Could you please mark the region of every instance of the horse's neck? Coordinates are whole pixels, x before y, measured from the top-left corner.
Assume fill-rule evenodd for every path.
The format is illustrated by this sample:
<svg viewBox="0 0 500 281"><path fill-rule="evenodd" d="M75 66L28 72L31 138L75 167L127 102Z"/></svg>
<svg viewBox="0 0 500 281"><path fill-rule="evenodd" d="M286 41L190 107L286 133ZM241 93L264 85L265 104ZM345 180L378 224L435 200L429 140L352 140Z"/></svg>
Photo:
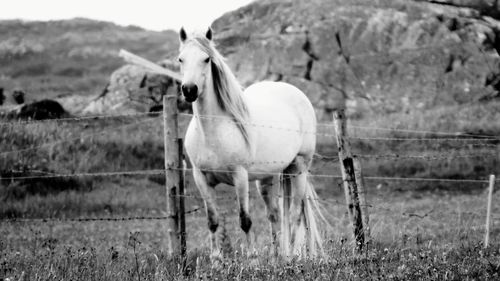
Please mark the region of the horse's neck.
<svg viewBox="0 0 500 281"><path fill-rule="evenodd" d="M193 113L197 120L198 124L204 133L209 132L214 129L220 122L220 117L228 116L228 113L222 110L219 105L215 93L211 77L207 77L207 83L205 87L204 87L206 92L202 94L202 96L197 101L193 103Z"/></svg>
<svg viewBox="0 0 500 281"><path fill-rule="evenodd" d="M208 140L214 145L220 145L220 141L234 143L241 139L237 136L242 132L240 127L242 123L238 123L230 124L234 121L239 122L244 122L247 120L235 120L235 117L229 112L224 109L222 109L215 92L211 72L207 77L206 81L208 81L204 88L205 88L205 92L193 104L193 111L197 124L199 137L205 141ZM239 87L234 86L229 89L234 91L230 94L237 95L243 95ZM236 138L235 139L221 138L221 131L225 135L230 135ZM247 144L246 133L243 135L245 143ZM232 130L236 130L233 132L229 132Z"/></svg>
<svg viewBox="0 0 500 281"><path fill-rule="evenodd" d="M224 116L228 114L222 110L218 104L215 94L212 89L207 89L210 87L206 87L206 93L203 93L203 97L198 98L198 100L193 103L193 112L195 116L204 120L209 120L213 118L205 118L211 116Z"/></svg>

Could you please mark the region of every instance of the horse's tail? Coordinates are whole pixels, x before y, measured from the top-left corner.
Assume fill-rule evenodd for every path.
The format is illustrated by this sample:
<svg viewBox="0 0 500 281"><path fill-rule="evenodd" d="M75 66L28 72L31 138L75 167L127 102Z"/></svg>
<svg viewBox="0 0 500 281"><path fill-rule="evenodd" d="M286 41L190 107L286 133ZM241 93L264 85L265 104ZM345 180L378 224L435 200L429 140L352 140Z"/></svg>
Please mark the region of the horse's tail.
<svg viewBox="0 0 500 281"><path fill-rule="evenodd" d="M302 201L302 206L298 208L303 208L303 215L300 219L300 223L292 235L291 232L289 212L289 208L292 200L291 190L291 186L282 181L283 193L282 199L281 234L281 244L282 254L289 257L291 249L294 254L301 255L307 246L310 256L314 256L323 255L323 243L319 227L321 221L328 223L321 211L321 205L317 194L308 178L306 182L304 198Z"/></svg>
<svg viewBox="0 0 500 281"><path fill-rule="evenodd" d="M301 221L299 226L298 233L305 232L305 236L310 255L312 256L323 255L323 243L319 227L320 222L326 222L325 218L321 211L321 207L319 199L317 194L312 184L309 180L309 174L306 182L305 193L305 197L303 201L304 217Z"/></svg>
<svg viewBox="0 0 500 281"><path fill-rule="evenodd" d="M290 209L292 198L292 187L289 175L287 176L281 175L280 178L282 193L281 200L281 204L280 208L281 212L280 246L281 254L285 257L290 255L291 238L290 231Z"/></svg>

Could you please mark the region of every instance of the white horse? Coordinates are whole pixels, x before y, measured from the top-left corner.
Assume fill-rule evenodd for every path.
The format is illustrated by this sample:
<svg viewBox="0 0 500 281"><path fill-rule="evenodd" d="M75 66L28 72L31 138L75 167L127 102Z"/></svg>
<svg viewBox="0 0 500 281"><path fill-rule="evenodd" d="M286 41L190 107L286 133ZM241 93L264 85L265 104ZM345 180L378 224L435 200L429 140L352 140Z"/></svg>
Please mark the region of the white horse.
<svg viewBox="0 0 500 281"><path fill-rule="evenodd" d="M180 33L181 46L178 59L181 65L182 81L181 89L186 101L191 102L194 115L187 130L185 138L185 147L193 168L194 180L205 202L211 239L211 251L212 257L220 256L220 248L216 232L219 222L219 215L216 207L215 186L221 182L235 186L239 206L240 224L247 237L248 244L251 248L250 230L252 223L249 213L249 181L255 181L266 204L268 218L270 222L274 252L278 253L278 233L281 233L281 253L286 256L293 254L302 254L307 247L309 255L315 255L322 250L322 243L318 228L317 217L321 217L316 193L308 180L308 171L315 151L316 139L316 119L314 109L307 97L298 89L290 84L279 82L262 82L251 85L244 91L218 51L214 47L211 28L202 36L193 34L188 36L183 28ZM292 206L282 210L281 232L279 223L280 217L277 194L273 185L281 172L290 175L293 191L285 190L292 196L282 196L284 206ZM289 223L282 218L290 218Z"/></svg>

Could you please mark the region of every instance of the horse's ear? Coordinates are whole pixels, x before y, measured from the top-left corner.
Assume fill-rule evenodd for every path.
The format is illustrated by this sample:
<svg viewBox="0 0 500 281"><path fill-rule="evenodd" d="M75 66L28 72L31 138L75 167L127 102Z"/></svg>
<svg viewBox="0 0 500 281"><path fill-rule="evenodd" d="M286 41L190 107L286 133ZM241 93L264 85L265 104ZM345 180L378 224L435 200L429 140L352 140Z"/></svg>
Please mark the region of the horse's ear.
<svg viewBox="0 0 500 281"><path fill-rule="evenodd" d="M181 27L179 34L180 40L182 44L187 38L187 35L185 30L184 27Z"/></svg>
<svg viewBox="0 0 500 281"><path fill-rule="evenodd" d="M210 26L207 31L205 36L206 36L207 39L211 41L212 39L213 32Z"/></svg>

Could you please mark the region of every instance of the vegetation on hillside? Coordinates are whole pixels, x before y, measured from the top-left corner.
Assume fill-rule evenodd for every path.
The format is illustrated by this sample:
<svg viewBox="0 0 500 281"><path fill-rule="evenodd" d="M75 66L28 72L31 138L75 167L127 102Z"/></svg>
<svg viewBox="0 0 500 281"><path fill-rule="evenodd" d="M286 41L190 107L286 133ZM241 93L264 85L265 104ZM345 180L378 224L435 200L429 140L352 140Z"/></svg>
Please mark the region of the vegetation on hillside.
<svg viewBox="0 0 500 281"><path fill-rule="evenodd" d="M15 88L20 88L27 91L29 99L39 99L43 97L53 97L64 94L93 95L99 93L104 88L111 73L123 64L123 60L118 57L118 51L123 48L154 61L158 61L177 52L178 42L176 31L153 32L134 26L119 26L112 23L77 18L72 20L40 22L36 21L27 22L18 20L0 21L0 86L9 91Z"/></svg>

